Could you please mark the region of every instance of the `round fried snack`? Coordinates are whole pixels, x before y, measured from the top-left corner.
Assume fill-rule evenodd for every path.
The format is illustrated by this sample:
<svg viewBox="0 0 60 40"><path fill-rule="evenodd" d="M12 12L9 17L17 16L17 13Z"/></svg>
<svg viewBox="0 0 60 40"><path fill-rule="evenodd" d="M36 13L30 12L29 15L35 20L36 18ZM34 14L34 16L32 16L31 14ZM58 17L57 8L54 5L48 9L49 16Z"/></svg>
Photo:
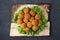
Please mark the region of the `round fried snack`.
<svg viewBox="0 0 60 40"><path fill-rule="evenodd" d="M24 29L25 32L29 32L31 30L27 27L25 28Z"/></svg>
<svg viewBox="0 0 60 40"><path fill-rule="evenodd" d="M37 20L32 20L32 25L38 25L38 24Z"/></svg>
<svg viewBox="0 0 60 40"><path fill-rule="evenodd" d="M29 8L24 8L24 13L28 13L29 12Z"/></svg>
<svg viewBox="0 0 60 40"><path fill-rule="evenodd" d="M30 23L33 19L34 21L34 17L32 17L29 19Z"/></svg>
<svg viewBox="0 0 60 40"><path fill-rule="evenodd" d="M38 14L36 14L35 17L35 19L40 19L42 17Z"/></svg>
<svg viewBox="0 0 60 40"><path fill-rule="evenodd" d="M19 16L19 18L24 18L24 13L20 13Z"/></svg>
<svg viewBox="0 0 60 40"><path fill-rule="evenodd" d="M29 15L28 13L24 15L25 19L29 19L30 17L30 13Z"/></svg>
<svg viewBox="0 0 60 40"><path fill-rule="evenodd" d="M32 26L31 22L28 22L27 25L28 28L31 28Z"/></svg>
<svg viewBox="0 0 60 40"><path fill-rule="evenodd" d="M32 10L31 9L30 14L31 16L35 16L35 12Z"/></svg>
<svg viewBox="0 0 60 40"><path fill-rule="evenodd" d="M38 30L39 27L35 25L32 27L33 32L34 31Z"/></svg>
<svg viewBox="0 0 60 40"><path fill-rule="evenodd" d="M23 22L21 18L18 18L17 21L18 24L21 24Z"/></svg>
<svg viewBox="0 0 60 40"><path fill-rule="evenodd" d="M23 28L25 28L27 26L26 23L22 23L21 26Z"/></svg>
<svg viewBox="0 0 60 40"><path fill-rule="evenodd" d="M24 18L23 20L26 24L28 21L28 19Z"/></svg>
<svg viewBox="0 0 60 40"><path fill-rule="evenodd" d="M42 21L40 20L38 20L38 26L42 25Z"/></svg>

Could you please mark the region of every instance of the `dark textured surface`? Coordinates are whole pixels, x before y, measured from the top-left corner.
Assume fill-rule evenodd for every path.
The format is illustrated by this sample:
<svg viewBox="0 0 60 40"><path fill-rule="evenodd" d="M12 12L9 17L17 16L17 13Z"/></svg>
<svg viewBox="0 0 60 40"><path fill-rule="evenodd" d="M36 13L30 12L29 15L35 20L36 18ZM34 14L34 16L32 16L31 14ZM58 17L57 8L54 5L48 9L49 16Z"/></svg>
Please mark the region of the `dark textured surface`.
<svg viewBox="0 0 60 40"><path fill-rule="evenodd" d="M58 0L53 0L55 1L51 0L27 0L29 1L25 0L0 0L0 40L26 40L24 39L29 40L60 40L60 24L59 26L60 22L60 18L59 20L60 16L60 2L59 4L60 1ZM51 10L50 14L51 28L51 35L48 37L25 37L15 38L17 37L13 38L10 38L9 35L10 28L11 16L11 7L14 3L15 5L17 3L36 3L34 4L38 3L36 4L41 3L51 3Z"/></svg>

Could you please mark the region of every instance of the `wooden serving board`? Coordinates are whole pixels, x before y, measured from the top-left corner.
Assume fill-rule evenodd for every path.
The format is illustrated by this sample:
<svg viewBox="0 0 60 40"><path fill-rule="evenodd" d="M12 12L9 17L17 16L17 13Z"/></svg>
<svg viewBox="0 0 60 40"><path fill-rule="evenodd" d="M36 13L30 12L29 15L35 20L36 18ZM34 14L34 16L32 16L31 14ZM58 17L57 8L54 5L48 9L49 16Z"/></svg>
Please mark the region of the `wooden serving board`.
<svg viewBox="0 0 60 40"><path fill-rule="evenodd" d="M10 37L17 37L17 36L32 36L32 35L25 35L25 34L20 34L17 29L18 24L15 23L13 23L13 21L11 22L11 27L10 27ZM50 9L50 5L49 4L40 4L40 5L38 5L42 10L45 17L48 20L49 19L48 16L49 16L49 12L50 10L49 9ZM38 34L36 34L35 36L49 36L50 35L50 21L47 22L45 29ZM12 10L11 10L12 12L11 12L11 18L12 18L12 20L13 20L13 16L15 12L22 6L27 6L27 5L35 5L35 4L16 4L12 6ZM37 5L37 4L36 5Z"/></svg>

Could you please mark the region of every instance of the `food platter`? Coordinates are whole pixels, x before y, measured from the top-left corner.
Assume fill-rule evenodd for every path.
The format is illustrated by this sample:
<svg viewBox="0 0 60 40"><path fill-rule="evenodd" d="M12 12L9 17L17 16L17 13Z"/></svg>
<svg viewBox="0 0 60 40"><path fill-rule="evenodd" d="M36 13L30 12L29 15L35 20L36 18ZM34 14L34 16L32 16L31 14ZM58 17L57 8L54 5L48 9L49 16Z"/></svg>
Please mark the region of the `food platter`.
<svg viewBox="0 0 60 40"><path fill-rule="evenodd" d="M11 37L15 37L15 36L49 36L50 35L50 21L48 21L48 17L49 15L48 15L50 11L49 9L50 9L50 5L49 4L40 4L40 5L37 5L37 4L19 4L18 5L17 4L12 6L12 22L11 22L10 35ZM36 15L38 14L41 15L41 19L43 24L38 28L38 30L35 31L34 32L33 31L30 32L29 30L30 33L29 34L25 32L25 33L20 32L21 30L19 30L20 29L20 27L18 28L18 26L21 26L22 25L17 23L17 20L16 19L20 17L17 17L17 15L15 15L21 13L22 11L21 10L23 9L24 10L24 8L28 8L36 12L35 13L36 15L34 17L35 19L34 20L40 17L35 18ZM32 29L32 27L28 29ZM38 33L36 33L37 31ZM30 18L28 19L29 20ZM30 21L27 21L30 22ZM31 35L34 34L34 35ZM39 31L39 30L41 30ZM16 9L16 10L15 10ZM14 10L15 10L15 11ZM24 11L23 11L24 12ZM25 11L26 12L26 11ZM29 13L28 13L29 14ZM32 14L33 15L33 14ZM25 16L24 16L25 17ZM28 18L28 17L27 18ZM40 20L40 19L39 19ZM26 22L26 21L25 21ZM37 22L36 22L37 23ZM19 30L19 31L18 30ZM33 33L32 32L33 32Z"/></svg>

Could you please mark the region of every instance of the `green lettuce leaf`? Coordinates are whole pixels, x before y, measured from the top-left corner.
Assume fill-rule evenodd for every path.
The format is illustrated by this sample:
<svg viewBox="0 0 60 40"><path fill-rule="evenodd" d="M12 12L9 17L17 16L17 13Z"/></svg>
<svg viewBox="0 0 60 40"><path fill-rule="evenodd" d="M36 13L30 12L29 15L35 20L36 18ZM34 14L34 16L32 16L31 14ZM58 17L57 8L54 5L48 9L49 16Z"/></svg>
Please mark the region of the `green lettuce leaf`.
<svg viewBox="0 0 60 40"><path fill-rule="evenodd" d="M37 6L34 6L31 8L30 9L35 11L37 14L41 15L41 19L43 23L40 27L39 25L39 29L36 31L32 31L34 30L30 29L30 32L25 32L21 27L20 25L18 28L17 28L19 32L20 33L24 34L28 34L29 35L30 34L34 36L34 35L39 33L45 28L47 21L44 15L43 14L41 9ZM21 12L21 9L16 15L14 20L15 20L16 23L18 17L18 13L22 12L23 10L23 8Z"/></svg>

